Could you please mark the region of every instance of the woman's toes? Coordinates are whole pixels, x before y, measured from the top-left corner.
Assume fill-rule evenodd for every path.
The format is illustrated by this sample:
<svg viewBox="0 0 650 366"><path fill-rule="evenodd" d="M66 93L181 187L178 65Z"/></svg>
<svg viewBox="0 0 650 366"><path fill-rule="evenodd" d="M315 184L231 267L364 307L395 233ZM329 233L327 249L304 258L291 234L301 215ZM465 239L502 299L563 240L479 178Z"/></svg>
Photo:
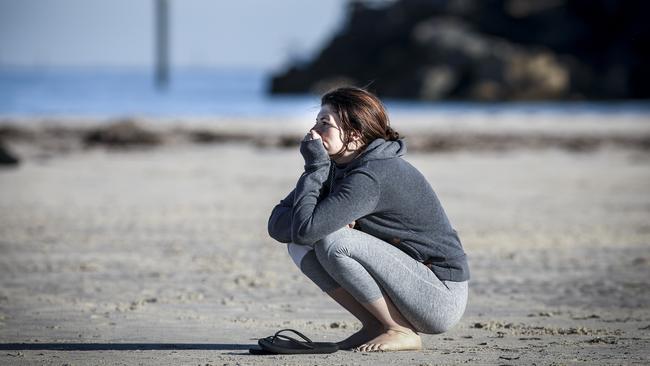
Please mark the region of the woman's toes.
<svg viewBox="0 0 650 366"><path fill-rule="evenodd" d="M362 345L361 346L360 348L359 346L359 352L368 352L368 345L366 344Z"/></svg>
<svg viewBox="0 0 650 366"><path fill-rule="evenodd" d="M401 330L389 329L389 330L367 343L359 347L357 351L364 352L390 351L411 350L421 350L421 337L412 331L405 331Z"/></svg>
<svg viewBox="0 0 650 366"><path fill-rule="evenodd" d="M367 352L367 349L369 345L365 344L360 345L362 346L357 347L357 351L360 352Z"/></svg>

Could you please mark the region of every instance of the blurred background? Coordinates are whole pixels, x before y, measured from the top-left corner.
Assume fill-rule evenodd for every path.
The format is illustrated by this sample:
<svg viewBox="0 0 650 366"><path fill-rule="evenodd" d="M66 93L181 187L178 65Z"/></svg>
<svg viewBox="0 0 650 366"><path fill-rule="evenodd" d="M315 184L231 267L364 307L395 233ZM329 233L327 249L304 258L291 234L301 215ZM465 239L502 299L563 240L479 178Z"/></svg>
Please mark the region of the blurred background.
<svg viewBox="0 0 650 366"><path fill-rule="evenodd" d="M239 358L256 339L292 327L316 339L340 340L358 324L300 273L282 248L267 235L267 221L272 208L294 187L304 168L297 146L317 115L320 92L346 83L369 88L386 102L393 126L409 144L407 159L430 181L467 250L471 269L470 303L460 324L448 334L425 336L426 352L371 356L360 353L337 353L328 363L369 365L442 363L517 364L650 364L650 282L650 74L650 0L425 0L377 1L326 0L0 0L0 351L0 364L46 364L55 359L67 364L137 363L159 365L196 364L275 364L276 358ZM293 366L313 363L313 358L282 359ZM84 352L57 352L63 341ZM197 349L178 349L168 343L196 345ZM153 345L153 352L140 352L141 345Z"/></svg>
<svg viewBox="0 0 650 366"><path fill-rule="evenodd" d="M521 108L538 110L571 109L647 109L645 101L650 95L649 50L650 28L644 18L650 11L650 4L644 1L502 0L301 1L295 0L260 1L158 0L0 0L0 116L75 116L110 117L127 115L179 117L208 116L278 116L311 113L318 100L314 95L341 84L364 86L386 99L392 111L413 111Z"/></svg>
<svg viewBox="0 0 650 366"><path fill-rule="evenodd" d="M345 8L344 0L307 2L295 0L261 1L159 0L84 0L28 1L0 0L0 115L22 116L29 115L55 115L103 117L128 114L154 116L259 115L269 113L284 113L302 105L298 97L289 102L282 98L271 99L268 95L269 76L286 68L290 63L309 58L318 51L341 25ZM167 84L156 88L156 68L161 62L167 64ZM168 46L160 48L159 41Z"/></svg>

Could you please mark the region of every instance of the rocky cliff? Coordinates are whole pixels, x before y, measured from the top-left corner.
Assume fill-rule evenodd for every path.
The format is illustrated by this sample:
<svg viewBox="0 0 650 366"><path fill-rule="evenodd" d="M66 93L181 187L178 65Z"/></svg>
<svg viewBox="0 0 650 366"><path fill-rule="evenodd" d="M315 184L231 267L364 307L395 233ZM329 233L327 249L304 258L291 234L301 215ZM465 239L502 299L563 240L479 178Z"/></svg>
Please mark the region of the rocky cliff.
<svg viewBox="0 0 650 366"><path fill-rule="evenodd" d="M369 89L384 97L423 100L483 100L645 99L650 97L650 27L647 18L650 13L650 2L641 0L401 0L397 1L350 1L345 25L310 63L292 65L288 70L272 77L270 93L318 93L341 84L370 85Z"/></svg>

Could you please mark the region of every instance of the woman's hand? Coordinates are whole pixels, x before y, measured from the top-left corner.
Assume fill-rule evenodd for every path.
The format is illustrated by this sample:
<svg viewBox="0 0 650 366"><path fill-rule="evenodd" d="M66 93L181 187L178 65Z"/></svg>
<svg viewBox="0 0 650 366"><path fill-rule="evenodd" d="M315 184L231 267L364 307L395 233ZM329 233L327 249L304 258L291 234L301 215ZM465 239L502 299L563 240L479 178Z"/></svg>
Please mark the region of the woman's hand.
<svg viewBox="0 0 650 366"><path fill-rule="evenodd" d="M312 129L306 134L303 140L304 141L308 141L317 139L321 139L320 135L314 130Z"/></svg>
<svg viewBox="0 0 650 366"><path fill-rule="evenodd" d="M329 167L330 163L330 158L322 142L323 142L321 136L313 129L306 134L301 143L300 151L305 161L305 167L312 166L325 166ZM312 143L315 139L318 143Z"/></svg>

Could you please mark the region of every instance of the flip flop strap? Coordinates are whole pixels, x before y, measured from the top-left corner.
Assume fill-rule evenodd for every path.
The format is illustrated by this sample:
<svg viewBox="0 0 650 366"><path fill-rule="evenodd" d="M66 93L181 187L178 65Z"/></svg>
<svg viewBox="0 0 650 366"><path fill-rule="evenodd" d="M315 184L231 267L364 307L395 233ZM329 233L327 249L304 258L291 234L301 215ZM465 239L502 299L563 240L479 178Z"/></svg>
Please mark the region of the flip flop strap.
<svg viewBox="0 0 650 366"><path fill-rule="evenodd" d="M296 344L302 346L309 348L314 348L313 341L303 334L295 330L291 329L283 329L277 332L276 332L271 341L274 342L276 338L284 339ZM296 334L304 340L304 342L299 341L294 338L280 333L285 332L292 332Z"/></svg>

